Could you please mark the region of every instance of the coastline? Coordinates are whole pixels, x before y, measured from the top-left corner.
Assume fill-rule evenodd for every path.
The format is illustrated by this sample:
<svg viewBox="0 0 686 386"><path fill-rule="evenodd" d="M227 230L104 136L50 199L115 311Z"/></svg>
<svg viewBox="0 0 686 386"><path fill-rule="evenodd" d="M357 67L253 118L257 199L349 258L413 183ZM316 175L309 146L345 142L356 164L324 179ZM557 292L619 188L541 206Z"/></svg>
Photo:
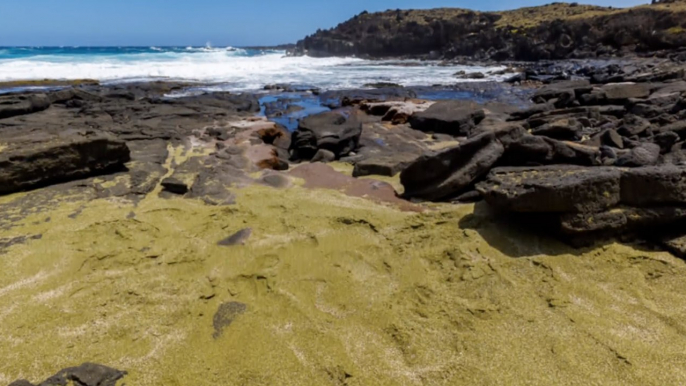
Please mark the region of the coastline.
<svg viewBox="0 0 686 386"><path fill-rule="evenodd" d="M497 13L452 9L365 12L331 30L320 31L295 45L272 47L108 47L94 56L86 47L44 47L0 61L3 76L36 78L0 82L0 332L0 385L25 386L60 384L86 386L226 385L343 386L380 385L686 385L686 191L686 51L676 48L684 2L667 2L624 10L565 3ZM613 31L649 24L658 17L663 23L646 46L642 31L595 45ZM327 58L313 58L263 52L278 48ZM352 53L373 59L335 56Z"/></svg>

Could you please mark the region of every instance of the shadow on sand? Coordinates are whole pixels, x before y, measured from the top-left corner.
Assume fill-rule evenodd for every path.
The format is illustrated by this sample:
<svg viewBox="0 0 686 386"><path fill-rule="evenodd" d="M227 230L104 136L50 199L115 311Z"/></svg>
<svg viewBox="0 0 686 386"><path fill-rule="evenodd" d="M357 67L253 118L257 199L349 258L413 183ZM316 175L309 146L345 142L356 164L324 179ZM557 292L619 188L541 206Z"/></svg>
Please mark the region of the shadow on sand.
<svg viewBox="0 0 686 386"><path fill-rule="evenodd" d="M544 255L549 256L559 256L564 255L579 256L607 245L619 242L638 250L649 251L664 250L659 248L654 244L641 239L640 235L634 235L618 238L605 235L594 235L589 237L572 239L559 234L559 225L549 216L536 214L516 215L501 213L494 210L485 201L475 204L473 213L464 217L459 224L462 229L470 229L476 231L491 246L507 256L514 258L524 258Z"/></svg>

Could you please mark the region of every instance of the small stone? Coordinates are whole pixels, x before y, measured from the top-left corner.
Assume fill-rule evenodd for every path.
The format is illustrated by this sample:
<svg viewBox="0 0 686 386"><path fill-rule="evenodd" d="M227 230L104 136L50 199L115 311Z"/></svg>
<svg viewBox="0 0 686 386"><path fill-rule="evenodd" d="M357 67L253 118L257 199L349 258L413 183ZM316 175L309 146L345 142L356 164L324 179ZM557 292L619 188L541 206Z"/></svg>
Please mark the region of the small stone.
<svg viewBox="0 0 686 386"><path fill-rule="evenodd" d="M189 189L187 185L181 181L173 177L169 177L164 179L161 184L165 191L179 195L183 195L187 193Z"/></svg>
<svg viewBox="0 0 686 386"><path fill-rule="evenodd" d="M225 246L244 245L252 234L252 228L246 228L239 231L225 239L218 242L217 245L221 246Z"/></svg>

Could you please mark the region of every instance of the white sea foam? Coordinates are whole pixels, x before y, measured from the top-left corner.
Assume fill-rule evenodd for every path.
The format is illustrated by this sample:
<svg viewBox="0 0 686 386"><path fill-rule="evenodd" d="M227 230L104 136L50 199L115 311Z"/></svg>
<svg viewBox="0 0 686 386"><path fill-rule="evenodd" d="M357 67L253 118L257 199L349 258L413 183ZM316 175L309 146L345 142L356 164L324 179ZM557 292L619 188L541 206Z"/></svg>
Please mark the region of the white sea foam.
<svg viewBox="0 0 686 386"><path fill-rule="evenodd" d="M156 51L156 47L150 47L151 52L125 53L114 55L39 55L20 58L0 59L0 81L43 79L77 79L88 78L108 82L160 79L190 81L206 83L221 83L216 87L231 90L259 89L268 84L278 83L307 85L329 89L360 87L366 83L389 82L408 86L441 84L445 85L455 83L454 73L461 70L469 72L484 72L498 68L455 66L445 67L407 62L373 62L352 58L330 58L286 57L284 52L273 51L251 56L246 50L229 47L222 48L206 47L188 47L184 49Z"/></svg>

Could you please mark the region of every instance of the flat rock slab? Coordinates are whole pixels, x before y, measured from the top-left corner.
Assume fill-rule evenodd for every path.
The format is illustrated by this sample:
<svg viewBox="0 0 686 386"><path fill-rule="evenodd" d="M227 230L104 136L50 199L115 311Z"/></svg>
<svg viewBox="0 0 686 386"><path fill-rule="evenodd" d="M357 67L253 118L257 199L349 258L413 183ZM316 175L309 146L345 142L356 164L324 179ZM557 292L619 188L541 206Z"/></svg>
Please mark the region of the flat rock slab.
<svg viewBox="0 0 686 386"><path fill-rule="evenodd" d="M473 102L463 101L441 101L434 104L424 111L414 114L409 121L413 129L428 132L449 134L455 136L468 136L471 130L483 120L486 115L483 107Z"/></svg>
<svg viewBox="0 0 686 386"><path fill-rule="evenodd" d="M544 212L555 213L578 212L586 213L603 211L616 205L620 202L621 171L615 168L607 167L597 167L591 168L562 165L538 167L506 167L493 169L486 180L476 186L489 204L499 209L516 212Z"/></svg>
<svg viewBox="0 0 686 386"><path fill-rule="evenodd" d="M40 94L35 95L13 95L0 97L0 119L29 114L45 110L50 107L50 100L46 95Z"/></svg>
<svg viewBox="0 0 686 386"><path fill-rule="evenodd" d="M0 149L0 194L6 194L99 174L121 167L130 160L130 152L125 142L104 134L75 132L54 136L40 136L37 132L32 136L4 144L4 148Z"/></svg>
<svg viewBox="0 0 686 386"><path fill-rule="evenodd" d="M610 103L615 103L624 102L631 98L646 98L650 95L652 86L651 84L643 83L638 84L634 83L610 83L612 84L607 84L601 87L601 90L604 91L607 98Z"/></svg>

